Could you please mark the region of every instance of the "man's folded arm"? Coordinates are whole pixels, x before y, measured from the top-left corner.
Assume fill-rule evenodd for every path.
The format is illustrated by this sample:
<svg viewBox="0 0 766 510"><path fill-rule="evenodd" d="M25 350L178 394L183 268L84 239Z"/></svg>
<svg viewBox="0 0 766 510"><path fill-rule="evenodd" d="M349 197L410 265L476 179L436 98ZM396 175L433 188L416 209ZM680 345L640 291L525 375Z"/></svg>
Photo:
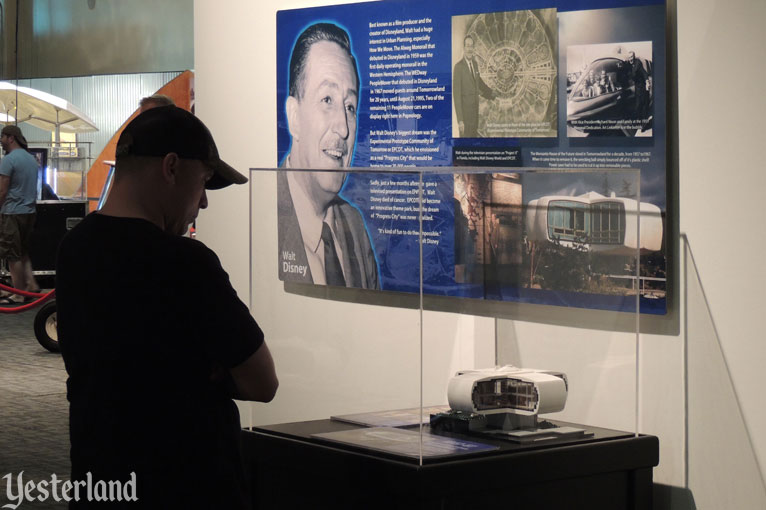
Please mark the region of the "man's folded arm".
<svg viewBox="0 0 766 510"><path fill-rule="evenodd" d="M272 400L277 390L279 384L273 359L265 341L258 349L243 362L229 370L234 381L236 392L234 398L241 400L268 402Z"/></svg>

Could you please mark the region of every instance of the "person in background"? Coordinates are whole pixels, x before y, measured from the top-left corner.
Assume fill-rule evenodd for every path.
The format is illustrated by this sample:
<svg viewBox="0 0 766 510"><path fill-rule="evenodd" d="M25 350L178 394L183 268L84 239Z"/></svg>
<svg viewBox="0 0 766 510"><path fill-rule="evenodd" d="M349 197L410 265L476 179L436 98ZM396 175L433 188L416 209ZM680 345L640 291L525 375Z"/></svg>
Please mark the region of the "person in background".
<svg viewBox="0 0 766 510"><path fill-rule="evenodd" d="M648 75L640 59L636 58L634 51L629 51L627 61L627 76L633 82L635 89L635 107L634 116L638 119L645 119L648 113L649 95L647 88Z"/></svg>
<svg viewBox="0 0 766 510"><path fill-rule="evenodd" d="M600 73L597 85L597 95L614 92L615 88L614 84L611 78L607 73L605 69L602 69Z"/></svg>
<svg viewBox="0 0 766 510"><path fill-rule="evenodd" d="M175 105L175 101L170 97L166 95L160 94L153 94L153 95L142 98L139 103L139 113L143 113L147 110L160 106L166 106Z"/></svg>
<svg viewBox="0 0 766 510"><path fill-rule="evenodd" d="M468 35L464 38L463 47L464 58L455 64L453 71L453 96L460 137L478 137L479 113L479 95L490 101L496 99L496 93L482 80L479 69L479 64L475 57L475 45L473 37Z"/></svg>
<svg viewBox="0 0 766 510"><path fill-rule="evenodd" d="M35 279L29 254L30 243L36 217L36 209L38 166L36 159L27 150L27 142L20 128L14 125L5 125L0 133L0 143L5 154L0 163L0 258L8 261L13 287L17 289L32 292L39 292L40 289ZM7 304L25 301L19 296L2 295L0 298Z"/></svg>

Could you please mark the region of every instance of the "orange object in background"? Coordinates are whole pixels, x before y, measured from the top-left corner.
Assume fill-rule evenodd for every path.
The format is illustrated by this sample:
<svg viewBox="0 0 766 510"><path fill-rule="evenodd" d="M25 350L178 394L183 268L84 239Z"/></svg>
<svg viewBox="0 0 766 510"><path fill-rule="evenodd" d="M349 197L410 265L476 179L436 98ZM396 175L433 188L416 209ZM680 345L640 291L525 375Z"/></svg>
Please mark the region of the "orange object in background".
<svg viewBox="0 0 766 510"><path fill-rule="evenodd" d="M139 112L138 103L141 98L136 98L136 110L123 124L110 140L91 166L87 175L87 196L89 200L89 207L91 212L96 210L101 193L109 172L109 166L104 162L115 159L116 144L123 129ZM178 106L192 112L194 93L194 72L187 70L159 89L156 93L166 95L172 98Z"/></svg>

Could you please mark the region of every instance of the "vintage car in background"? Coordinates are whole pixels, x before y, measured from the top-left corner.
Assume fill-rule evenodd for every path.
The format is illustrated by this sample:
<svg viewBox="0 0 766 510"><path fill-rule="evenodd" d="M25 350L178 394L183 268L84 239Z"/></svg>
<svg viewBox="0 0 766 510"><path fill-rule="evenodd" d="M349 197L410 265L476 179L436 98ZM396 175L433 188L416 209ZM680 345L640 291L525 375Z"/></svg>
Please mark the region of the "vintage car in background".
<svg viewBox="0 0 766 510"><path fill-rule="evenodd" d="M647 74L648 102L645 113L636 120L636 110L635 85L628 75L628 64L625 60L615 57L607 57L592 61L580 75L568 94L567 105L567 123L569 127L588 134L598 133L615 135L634 136L637 132L649 130L652 124L653 97L652 84L653 68L651 60L637 57ZM602 75L610 86L602 87L594 87L593 80L601 81Z"/></svg>

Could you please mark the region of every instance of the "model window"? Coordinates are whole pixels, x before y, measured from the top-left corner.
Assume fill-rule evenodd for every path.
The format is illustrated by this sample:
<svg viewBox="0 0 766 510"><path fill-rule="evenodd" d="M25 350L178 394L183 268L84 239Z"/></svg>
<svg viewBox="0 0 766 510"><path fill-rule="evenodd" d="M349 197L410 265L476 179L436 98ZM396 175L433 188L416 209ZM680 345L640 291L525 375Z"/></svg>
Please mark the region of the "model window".
<svg viewBox="0 0 766 510"><path fill-rule="evenodd" d="M472 395L473 404L477 410L487 410L508 408L532 412L536 410L539 399L539 395L533 383L510 378L503 378L477 382Z"/></svg>
<svg viewBox="0 0 766 510"><path fill-rule="evenodd" d="M587 235L587 205L582 203L566 201L553 201L549 203L548 214L548 237L551 239L557 239L567 241L579 240L585 242Z"/></svg>
<svg viewBox="0 0 766 510"><path fill-rule="evenodd" d="M617 202L604 202L591 205L591 242L594 244L623 244L625 235L625 221L624 204Z"/></svg>

